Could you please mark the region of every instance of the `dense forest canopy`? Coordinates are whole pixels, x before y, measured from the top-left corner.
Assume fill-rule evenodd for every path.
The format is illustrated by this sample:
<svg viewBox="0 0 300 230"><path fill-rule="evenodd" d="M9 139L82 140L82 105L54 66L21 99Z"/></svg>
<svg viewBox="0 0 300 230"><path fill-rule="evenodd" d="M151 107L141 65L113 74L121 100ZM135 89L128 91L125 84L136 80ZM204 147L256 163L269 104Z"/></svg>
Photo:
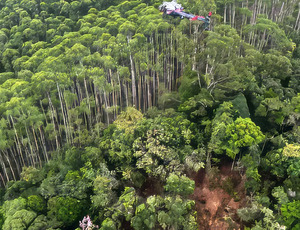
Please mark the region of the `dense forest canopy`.
<svg viewBox="0 0 300 230"><path fill-rule="evenodd" d="M198 172L205 173L214 187L223 191L242 205L234 213L223 218L229 229L300 229L300 0L177 0L189 12L198 15L212 14L209 31L204 30L203 22L170 17L158 11L161 0L138 0L134 1L112 0L79 1L49 0L0 0L0 171L1 197L0 226L4 229L76 229L85 216L90 215L94 228L107 229L204 229L195 193L199 187ZM244 196L239 193L233 177L222 181L220 175L222 167L229 163L232 175L237 175L243 183ZM81 222L81 229L88 229L85 223Z"/></svg>

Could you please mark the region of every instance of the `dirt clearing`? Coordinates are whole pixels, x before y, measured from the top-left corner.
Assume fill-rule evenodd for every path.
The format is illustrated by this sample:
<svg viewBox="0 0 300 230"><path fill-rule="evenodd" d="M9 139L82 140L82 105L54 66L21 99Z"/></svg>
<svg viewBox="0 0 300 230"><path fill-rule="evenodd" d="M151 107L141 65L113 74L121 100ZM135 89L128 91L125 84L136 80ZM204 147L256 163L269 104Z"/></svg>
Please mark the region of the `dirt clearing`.
<svg viewBox="0 0 300 230"><path fill-rule="evenodd" d="M191 178L195 180L195 189L191 198L195 200L196 205L198 225L200 230L244 229L239 222L239 219L236 212L238 208L244 207L246 202L244 184L245 180L240 175L237 171L231 171L231 163L223 163L220 168L212 168L212 169L208 176L203 168Z"/></svg>

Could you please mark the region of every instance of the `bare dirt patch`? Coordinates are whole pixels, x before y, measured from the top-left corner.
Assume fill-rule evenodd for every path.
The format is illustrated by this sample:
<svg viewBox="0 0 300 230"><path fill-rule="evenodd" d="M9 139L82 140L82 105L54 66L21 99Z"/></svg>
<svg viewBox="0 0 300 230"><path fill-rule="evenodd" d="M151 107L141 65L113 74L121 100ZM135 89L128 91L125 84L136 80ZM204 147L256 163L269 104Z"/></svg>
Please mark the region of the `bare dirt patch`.
<svg viewBox="0 0 300 230"><path fill-rule="evenodd" d="M196 205L198 225L200 230L208 230L243 229L243 226L239 223L239 219L237 215L237 209L244 207L246 202L244 184L245 180L240 175L237 171L231 171L231 163L223 163L220 168L212 168L208 176L203 168L192 177L195 181L195 189L191 198L195 200Z"/></svg>

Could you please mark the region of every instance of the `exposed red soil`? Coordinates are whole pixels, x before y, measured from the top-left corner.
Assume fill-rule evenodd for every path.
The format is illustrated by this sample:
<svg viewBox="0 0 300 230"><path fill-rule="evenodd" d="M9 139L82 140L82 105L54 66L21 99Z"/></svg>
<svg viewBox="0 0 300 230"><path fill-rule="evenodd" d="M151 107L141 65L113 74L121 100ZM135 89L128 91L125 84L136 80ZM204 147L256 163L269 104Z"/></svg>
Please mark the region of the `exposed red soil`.
<svg viewBox="0 0 300 230"><path fill-rule="evenodd" d="M191 198L195 200L196 204L198 226L200 230L208 230L243 229L239 221L236 211L240 208L245 206L246 200L244 185L245 180L240 175L237 171L231 171L231 163L223 163L220 169L210 174L212 176L207 175L204 169L202 169L192 177L195 181L195 189Z"/></svg>

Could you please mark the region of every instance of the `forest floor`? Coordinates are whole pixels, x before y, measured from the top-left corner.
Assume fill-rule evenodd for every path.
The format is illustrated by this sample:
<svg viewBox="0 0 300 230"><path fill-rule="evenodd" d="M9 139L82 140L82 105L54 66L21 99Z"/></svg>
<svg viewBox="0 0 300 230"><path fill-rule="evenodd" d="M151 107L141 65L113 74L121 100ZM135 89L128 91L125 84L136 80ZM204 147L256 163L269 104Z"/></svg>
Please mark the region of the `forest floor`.
<svg viewBox="0 0 300 230"><path fill-rule="evenodd" d="M220 168L213 168L209 174L206 174L205 169L203 169L191 176L195 181L195 189L191 198L195 200L197 213L197 220L200 230L212 230L243 229L243 227L240 223L237 214L237 209L244 207L246 204L246 197L244 185L245 180L237 171L231 170L231 163L223 163Z"/></svg>

